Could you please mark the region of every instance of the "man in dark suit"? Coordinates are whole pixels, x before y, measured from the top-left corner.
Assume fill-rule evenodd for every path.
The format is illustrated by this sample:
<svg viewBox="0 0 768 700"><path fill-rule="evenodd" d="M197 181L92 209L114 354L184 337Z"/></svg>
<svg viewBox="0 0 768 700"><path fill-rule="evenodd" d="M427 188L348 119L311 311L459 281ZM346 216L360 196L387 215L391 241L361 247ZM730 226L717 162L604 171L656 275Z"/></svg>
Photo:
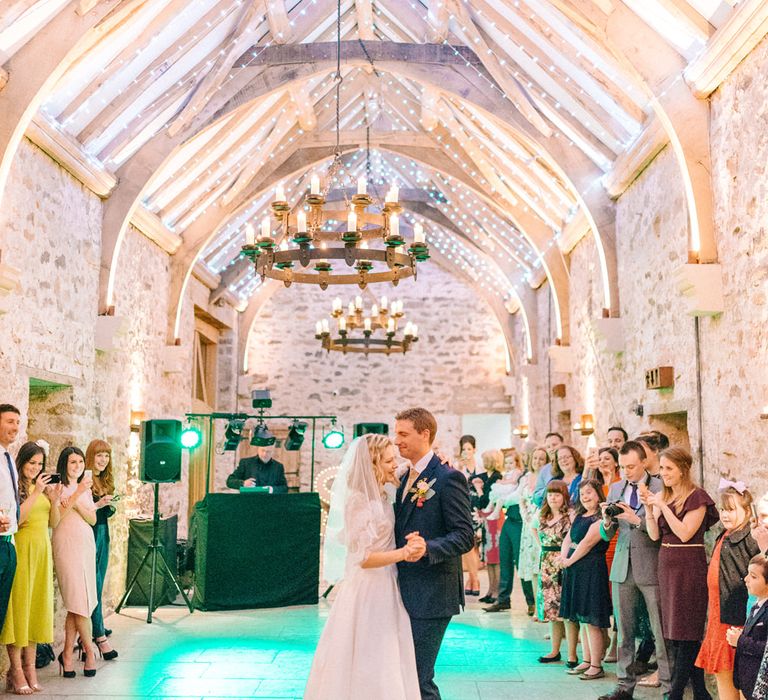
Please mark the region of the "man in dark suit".
<svg viewBox="0 0 768 700"><path fill-rule="evenodd" d="M287 493L287 485L283 465L272 457L274 450L274 446L259 446L255 457L241 459L236 469L226 480L227 488L236 489L243 487L265 486L270 488L272 493Z"/></svg>
<svg viewBox="0 0 768 700"><path fill-rule="evenodd" d="M415 532L426 541L426 553L416 562L399 562L398 567L399 586L404 605L410 617L422 700L437 700L441 696L434 680L434 665L447 627L452 616L459 613L464 602L461 556L474 546L474 535L467 482L461 473L442 463L431 449L438 426L431 413L421 407L403 411L396 416L395 443L402 457L409 460L412 466L402 478L394 505L396 547L402 547Z"/></svg>

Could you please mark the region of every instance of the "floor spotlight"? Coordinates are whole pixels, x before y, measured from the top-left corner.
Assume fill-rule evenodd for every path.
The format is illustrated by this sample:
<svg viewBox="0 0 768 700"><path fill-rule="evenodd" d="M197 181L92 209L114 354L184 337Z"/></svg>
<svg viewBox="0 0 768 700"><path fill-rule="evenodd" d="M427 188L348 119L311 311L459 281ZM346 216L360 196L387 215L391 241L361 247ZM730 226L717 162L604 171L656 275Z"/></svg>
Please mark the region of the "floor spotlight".
<svg viewBox="0 0 768 700"><path fill-rule="evenodd" d="M275 436L269 430L266 425L262 420L259 420L254 429L250 444L253 446L259 446L261 447L274 445L276 440Z"/></svg>
<svg viewBox="0 0 768 700"><path fill-rule="evenodd" d="M323 434L322 443L326 449L339 449L344 445L345 437L342 428L336 426L336 420L332 419L330 428L324 429Z"/></svg>
<svg viewBox="0 0 768 700"><path fill-rule="evenodd" d="M294 420L290 426L284 446L287 451L298 451L301 447L303 443L308 423L302 421Z"/></svg>

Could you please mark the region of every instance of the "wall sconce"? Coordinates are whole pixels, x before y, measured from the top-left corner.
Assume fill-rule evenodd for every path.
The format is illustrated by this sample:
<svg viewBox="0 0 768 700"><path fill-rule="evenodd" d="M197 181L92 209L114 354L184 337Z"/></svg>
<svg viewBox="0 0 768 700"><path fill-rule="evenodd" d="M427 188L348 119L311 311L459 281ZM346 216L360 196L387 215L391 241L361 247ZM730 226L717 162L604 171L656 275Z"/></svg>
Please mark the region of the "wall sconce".
<svg viewBox="0 0 768 700"><path fill-rule="evenodd" d="M130 415L130 430L133 432L139 432L140 430L141 422L146 420L146 412L142 410L136 410L132 409Z"/></svg>
<svg viewBox="0 0 768 700"><path fill-rule="evenodd" d="M762 409L760 416L761 420L768 420L768 405L765 405Z"/></svg>
<svg viewBox="0 0 768 700"><path fill-rule="evenodd" d="M584 436L588 436L594 434L594 419L592 414L581 414L581 420L573 425L573 430L579 432Z"/></svg>
<svg viewBox="0 0 768 700"><path fill-rule="evenodd" d="M520 438L525 439L529 436L529 425L521 425L513 430L513 435Z"/></svg>
<svg viewBox="0 0 768 700"><path fill-rule="evenodd" d="M630 406L630 410L635 416L643 417L644 413L644 406L638 400L634 400Z"/></svg>

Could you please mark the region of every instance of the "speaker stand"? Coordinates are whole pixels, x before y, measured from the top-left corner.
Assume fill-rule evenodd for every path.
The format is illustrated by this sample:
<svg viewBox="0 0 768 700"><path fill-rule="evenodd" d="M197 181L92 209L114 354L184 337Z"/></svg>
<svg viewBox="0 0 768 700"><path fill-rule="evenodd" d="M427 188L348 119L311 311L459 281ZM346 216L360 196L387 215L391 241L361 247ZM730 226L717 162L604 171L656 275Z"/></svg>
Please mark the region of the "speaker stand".
<svg viewBox="0 0 768 700"><path fill-rule="evenodd" d="M168 565L164 555L164 547L159 538L159 524L160 520L159 509L159 483L155 482L154 487L154 504L152 541L148 547L123 596L114 611L119 613L130 595L142 570L147 563L151 561L150 585L147 616L147 623L152 624L152 616L157 607L155 603L155 591L158 560L161 563L161 575L172 583L183 598L190 612L194 611L191 602Z"/></svg>

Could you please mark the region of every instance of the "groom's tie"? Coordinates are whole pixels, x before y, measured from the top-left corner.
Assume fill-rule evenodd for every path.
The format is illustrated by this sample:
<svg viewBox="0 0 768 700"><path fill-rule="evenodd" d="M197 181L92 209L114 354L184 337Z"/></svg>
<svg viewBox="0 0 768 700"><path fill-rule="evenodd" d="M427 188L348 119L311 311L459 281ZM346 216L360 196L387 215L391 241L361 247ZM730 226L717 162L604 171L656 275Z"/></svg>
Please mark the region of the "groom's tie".
<svg viewBox="0 0 768 700"><path fill-rule="evenodd" d="M415 468L411 467L409 473L407 481L405 487L403 491L403 503L407 498L408 494L413 485L419 477L420 473Z"/></svg>

